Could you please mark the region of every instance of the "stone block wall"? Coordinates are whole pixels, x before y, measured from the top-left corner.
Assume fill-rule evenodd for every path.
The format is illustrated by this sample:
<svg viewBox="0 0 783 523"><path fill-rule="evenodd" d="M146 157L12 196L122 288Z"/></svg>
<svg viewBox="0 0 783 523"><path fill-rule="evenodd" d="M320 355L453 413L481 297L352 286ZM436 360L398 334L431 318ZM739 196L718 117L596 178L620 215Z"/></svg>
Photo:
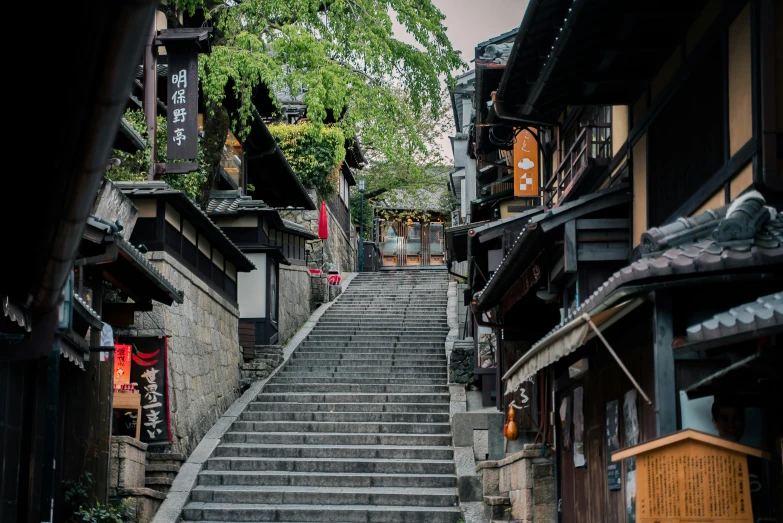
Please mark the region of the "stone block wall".
<svg viewBox="0 0 783 523"><path fill-rule="evenodd" d="M311 267L316 268L315 260L320 264L322 259L324 263L330 262L335 264L340 272L355 272L357 264L357 239L353 229L347 236L336 217L327 206L328 226L329 236L327 240L315 240L306 242L311 251L309 259ZM319 210L311 211L280 211L280 217L302 225L314 234L318 234L318 227L320 207L320 202L314 190L308 189L309 196L316 202Z"/></svg>
<svg viewBox="0 0 783 523"><path fill-rule="evenodd" d="M477 470L481 472L485 501L499 509L501 505L506 506L498 512L509 513L514 521L537 523L553 523L557 522L555 481L553 473L553 459L550 453L542 456L542 445L527 444L523 450L498 461L486 461L477 465Z"/></svg>
<svg viewBox="0 0 783 523"><path fill-rule="evenodd" d="M306 267L302 266L285 266L281 265L279 273L279 312L278 339L280 344L285 344L309 317L314 309L311 294L311 276Z"/></svg>
<svg viewBox="0 0 783 523"><path fill-rule="evenodd" d="M125 436L113 436L111 440L111 453L109 483L110 489L121 489L140 488L145 486L146 456L148 445L131 437Z"/></svg>
<svg viewBox="0 0 783 523"><path fill-rule="evenodd" d="M239 309L219 294L167 253L158 251L146 254L158 270L178 289L184 291L184 303L170 306L155 304L152 312L136 312L134 325L130 328L116 331L121 336L158 336L165 332L169 337L169 386L173 451L189 455L223 412L239 397L242 354L238 338Z"/></svg>

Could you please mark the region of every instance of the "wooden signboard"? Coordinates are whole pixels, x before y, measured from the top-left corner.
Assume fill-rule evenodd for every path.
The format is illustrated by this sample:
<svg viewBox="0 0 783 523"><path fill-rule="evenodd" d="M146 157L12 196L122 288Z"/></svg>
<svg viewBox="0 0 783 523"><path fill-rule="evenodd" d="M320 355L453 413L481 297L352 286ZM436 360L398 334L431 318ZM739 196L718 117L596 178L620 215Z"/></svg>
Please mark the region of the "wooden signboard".
<svg viewBox="0 0 783 523"><path fill-rule="evenodd" d="M636 522L641 523L753 523L753 519L747 461L746 455L769 458L769 454L756 449L693 430L686 430L611 454L613 462L636 456Z"/></svg>
<svg viewBox="0 0 783 523"><path fill-rule="evenodd" d="M539 163L538 144L530 131L523 129L516 137L513 150L514 166L514 196L519 197L539 197Z"/></svg>

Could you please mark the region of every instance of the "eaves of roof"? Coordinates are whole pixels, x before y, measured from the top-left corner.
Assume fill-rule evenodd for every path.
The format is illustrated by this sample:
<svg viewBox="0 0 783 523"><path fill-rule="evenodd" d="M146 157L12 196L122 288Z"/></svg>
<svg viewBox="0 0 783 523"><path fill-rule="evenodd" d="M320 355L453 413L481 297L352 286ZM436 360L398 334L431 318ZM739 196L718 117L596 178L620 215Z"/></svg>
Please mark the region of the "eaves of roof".
<svg viewBox="0 0 783 523"><path fill-rule="evenodd" d="M319 237L305 227L299 224L285 219L281 219L282 224L281 229L287 232L295 234L305 238L311 240L317 239Z"/></svg>
<svg viewBox="0 0 783 523"><path fill-rule="evenodd" d="M582 214L630 201L627 184L621 184L614 187L588 195L551 210L530 217L525 227L519 234L516 241L495 272L491 277L481 292L477 302L477 307L481 310L486 310L497 305L505 292L518 274L525 270L539 250L532 248L533 243L543 234Z"/></svg>
<svg viewBox="0 0 783 523"><path fill-rule="evenodd" d="M201 229L212 244L222 247L222 254L233 262L238 272L248 272L254 270L255 266L252 262L225 234L209 217L205 212L182 192L174 189L164 182L160 181L146 181L142 182L114 182L117 187L127 196L131 198L162 198L171 202L181 212L187 215L194 221L194 225Z"/></svg>

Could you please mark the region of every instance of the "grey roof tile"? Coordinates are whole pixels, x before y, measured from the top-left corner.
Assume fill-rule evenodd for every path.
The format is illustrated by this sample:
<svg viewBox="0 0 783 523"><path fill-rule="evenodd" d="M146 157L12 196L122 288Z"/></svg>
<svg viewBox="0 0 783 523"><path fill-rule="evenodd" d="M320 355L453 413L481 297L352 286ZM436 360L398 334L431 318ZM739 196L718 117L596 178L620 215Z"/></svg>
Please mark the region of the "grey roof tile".
<svg viewBox="0 0 783 523"><path fill-rule="evenodd" d="M114 182L115 186L119 188L125 195L143 196L144 195L177 195L181 200L186 202L204 216L218 234L222 236L224 241L230 248L234 250L234 255L243 260L248 267L256 268L252 262L230 238L216 225L212 222L207 213L198 205L187 197L182 191L176 190L169 186L166 182L160 181L143 181L141 182Z"/></svg>
<svg viewBox="0 0 783 523"><path fill-rule="evenodd" d="M686 338L689 343L703 341L752 331L775 326L783 326L783 291L757 298L756 301L739 306L718 314L707 320L687 328Z"/></svg>

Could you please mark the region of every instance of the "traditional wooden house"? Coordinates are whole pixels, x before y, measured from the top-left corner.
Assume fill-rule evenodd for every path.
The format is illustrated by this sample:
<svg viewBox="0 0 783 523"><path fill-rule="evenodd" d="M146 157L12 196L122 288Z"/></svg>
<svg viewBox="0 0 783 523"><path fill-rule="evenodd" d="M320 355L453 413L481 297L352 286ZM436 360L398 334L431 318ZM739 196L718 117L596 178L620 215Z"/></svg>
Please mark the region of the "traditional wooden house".
<svg viewBox="0 0 783 523"><path fill-rule="evenodd" d="M530 3L492 105L494 124L535 131L540 141L542 211L526 219L492 278L474 295L473 306L480 321L500 332L501 407L521 404L520 395L533 398L539 410L529 440L543 441L554 449L557 515L560 521L633 521L635 492L633 463L613 464L606 458L615 450L691 427L771 451L775 465L751 463L753 509L756 520L781 518L780 452L782 431L773 398L780 396L781 361L775 356L783 328L778 292L783 288L780 152L782 88L774 57L781 53L781 5L763 1L638 3L591 1Z"/></svg>
<svg viewBox="0 0 783 523"><path fill-rule="evenodd" d="M302 226L281 218L279 212L262 201L239 195L239 191L212 191L207 213L221 229L246 255L255 264L255 270L238 276L239 293L238 300L240 314L239 329L240 346L248 350L257 345L270 345L287 340L310 315L310 276L306 266L307 242L318 238ZM293 278L301 279L300 285L290 283ZM297 313L299 309L306 312Z"/></svg>

